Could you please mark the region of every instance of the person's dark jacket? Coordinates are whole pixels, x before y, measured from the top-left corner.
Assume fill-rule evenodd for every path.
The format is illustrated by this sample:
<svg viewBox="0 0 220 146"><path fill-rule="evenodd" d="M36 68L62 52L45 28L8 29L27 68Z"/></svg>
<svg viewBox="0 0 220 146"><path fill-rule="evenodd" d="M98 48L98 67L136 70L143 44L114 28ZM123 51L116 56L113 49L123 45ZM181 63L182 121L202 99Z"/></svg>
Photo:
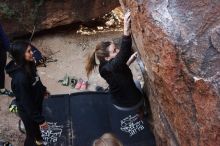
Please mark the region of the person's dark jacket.
<svg viewBox="0 0 220 146"><path fill-rule="evenodd" d="M1 49L6 52L9 48L10 44L10 42L2 27L0 23L0 51Z"/></svg>
<svg viewBox="0 0 220 146"><path fill-rule="evenodd" d="M132 73L128 65L126 64L132 54L132 41L131 36L123 36L122 41L121 48L119 52L116 56L116 57L109 61L101 62L99 69L100 75L106 80L109 85L110 91L113 101L114 104L118 106L125 107L130 107L135 105L141 100L142 96L141 92L139 91L134 82Z"/></svg>
<svg viewBox="0 0 220 146"><path fill-rule="evenodd" d="M0 23L0 89L4 88L5 86L5 74L4 70L6 63L7 59L7 55L6 51L8 50L10 43L9 45L9 40L4 31Z"/></svg>
<svg viewBox="0 0 220 146"><path fill-rule="evenodd" d="M42 105L44 97L45 91L46 93L46 88L42 83L37 73L35 66L34 67L33 72L31 76L26 73L25 69L16 65L14 61L11 61L6 67L6 71L12 79L11 83L11 87L13 92L15 95L19 113L27 116L31 119L38 124L41 124L45 122L45 120L43 116L42 115Z"/></svg>

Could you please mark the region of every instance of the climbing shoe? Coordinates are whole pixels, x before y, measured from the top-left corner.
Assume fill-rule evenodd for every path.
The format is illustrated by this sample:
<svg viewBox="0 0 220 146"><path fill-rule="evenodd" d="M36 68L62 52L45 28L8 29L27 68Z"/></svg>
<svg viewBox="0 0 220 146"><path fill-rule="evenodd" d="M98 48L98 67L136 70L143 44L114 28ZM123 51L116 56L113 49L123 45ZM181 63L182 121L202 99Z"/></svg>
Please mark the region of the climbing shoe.
<svg viewBox="0 0 220 146"><path fill-rule="evenodd" d="M63 79L58 81L60 83L64 86L69 86L69 76L66 74Z"/></svg>
<svg viewBox="0 0 220 146"><path fill-rule="evenodd" d="M17 105L10 105L9 107L9 111L13 113L17 113L18 112L17 107Z"/></svg>
<svg viewBox="0 0 220 146"><path fill-rule="evenodd" d="M9 106L9 111L17 115L18 115L18 109L17 104L15 99L14 98L11 102L11 104Z"/></svg>
<svg viewBox="0 0 220 146"><path fill-rule="evenodd" d="M81 79L80 78L77 82L76 86L75 84L75 89L80 90L81 86L82 86L83 80Z"/></svg>
<svg viewBox="0 0 220 146"><path fill-rule="evenodd" d="M0 95L6 95L4 96L14 97L14 95L12 91L5 89L0 89Z"/></svg>
<svg viewBox="0 0 220 146"><path fill-rule="evenodd" d="M6 141L4 141L0 140L0 146L12 146L12 144Z"/></svg>
<svg viewBox="0 0 220 146"><path fill-rule="evenodd" d="M70 86L71 88L75 88L75 87L77 83L77 79L74 77L70 77Z"/></svg>
<svg viewBox="0 0 220 146"><path fill-rule="evenodd" d="M104 92L104 88L100 86L96 86L95 90L98 92Z"/></svg>
<svg viewBox="0 0 220 146"><path fill-rule="evenodd" d="M108 92L109 91L109 87L108 87L104 89L104 88L100 86L96 86L95 90L98 92Z"/></svg>
<svg viewBox="0 0 220 146"><path fill-rule="evenodd" d="M88 81L83 81L81 86L80 89L81 90L83 91L87 89L88 87Z"/></svg>

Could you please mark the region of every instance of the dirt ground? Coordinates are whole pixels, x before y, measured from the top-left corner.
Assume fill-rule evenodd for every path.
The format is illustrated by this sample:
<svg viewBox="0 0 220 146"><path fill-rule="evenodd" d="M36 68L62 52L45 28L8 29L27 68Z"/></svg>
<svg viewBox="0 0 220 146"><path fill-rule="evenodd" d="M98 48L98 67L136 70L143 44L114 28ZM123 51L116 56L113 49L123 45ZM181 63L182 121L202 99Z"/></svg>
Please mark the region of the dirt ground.
<svg viewBox="0 0 220 146"><path fill-rule="evenodd" d="M96 44L100 41L107 40L111 40L115 38L121 37L122 33L121 31L102 32L89 35L84 35L78 34L74 31L63 31L58 33L47 34L36 36L33 41L33 44L38 48L47 56L52 54L53 59L57 59L57 62L52 62L47 64L47 67L42 67L38 68L38 72L44 85L48 88L52 95L57 94L80 92L76 90L69 87L65 87L59 84L58 80L62 79L66 74L76 77L77 79L81 78L89 81L89 86L88 90L93 91L97 85L104 87L108 87L106 83L100 76L96 70L88 80L85 73L85 61L86 57L94 48ZM21 134L18 129L18 120L20 119L8 111L8 107L12 99L5 96L0 96L0 139L8 140L15 146L22 146L25 135ZM131 67L135 80L141 80L141 73L136 62ZM10 89L10 79L7 75L6 80L6 87Z"/></svg>

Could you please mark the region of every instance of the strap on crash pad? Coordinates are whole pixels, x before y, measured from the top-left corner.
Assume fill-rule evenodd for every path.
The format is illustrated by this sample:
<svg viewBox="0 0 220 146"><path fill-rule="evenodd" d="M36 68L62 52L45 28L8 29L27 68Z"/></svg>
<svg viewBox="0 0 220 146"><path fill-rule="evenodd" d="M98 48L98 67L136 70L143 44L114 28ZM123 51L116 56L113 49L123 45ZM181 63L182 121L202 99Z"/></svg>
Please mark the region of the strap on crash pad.
<svg viewBox="0 0 220 146"><path fill-rule="evenodd" d="M116 108L121 111L132 111L139 108L140 107L144 105L144 99L143 97L140 101L140 102L135 105L131 107L121 107L114 104L113 104L115 108Z"/></svg>

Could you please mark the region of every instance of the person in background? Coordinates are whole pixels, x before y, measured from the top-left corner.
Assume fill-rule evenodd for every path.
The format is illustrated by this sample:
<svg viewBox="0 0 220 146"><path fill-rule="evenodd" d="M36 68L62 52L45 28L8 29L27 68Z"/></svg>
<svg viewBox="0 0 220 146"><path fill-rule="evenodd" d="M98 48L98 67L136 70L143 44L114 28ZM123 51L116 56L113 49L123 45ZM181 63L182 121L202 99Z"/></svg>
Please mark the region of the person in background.
<svg viewBox="0 0 220 146"><path fill-rule="evenodd" d="M99 139L97 139L93 142L93 146L123 146L121 142L112 134L108 133L103 134Z"/></svg>
<svg viewBox="0 0 220 146"><path fill-rule="evenodd" d="M5 89L5 67L7 59L7 55L6 52L8 51L10 44L9 40L4 31L0 23L0 95L6 95L12 97L15 95L9 90Z"/></svg>
<svg viewBox="0 0 220 146"><path fill-rule="evenodd" d="M37 71L35 63L34 64L33 53L31 47L32 46L29 42L19 41L16 42L12 43L9 51L12 57L12 61L8 63L6 67L6 71L12 79L11 83L12 89L15 95L19 115L24 124L26 132L26 137L25 141L24 146L28 146L43 145L43 140L41 136L41 129L47 130L48 126L42 113L42 108L43 100L49 96L49 93L46 88L42 83L39 76L37 75Z"/></svg>

